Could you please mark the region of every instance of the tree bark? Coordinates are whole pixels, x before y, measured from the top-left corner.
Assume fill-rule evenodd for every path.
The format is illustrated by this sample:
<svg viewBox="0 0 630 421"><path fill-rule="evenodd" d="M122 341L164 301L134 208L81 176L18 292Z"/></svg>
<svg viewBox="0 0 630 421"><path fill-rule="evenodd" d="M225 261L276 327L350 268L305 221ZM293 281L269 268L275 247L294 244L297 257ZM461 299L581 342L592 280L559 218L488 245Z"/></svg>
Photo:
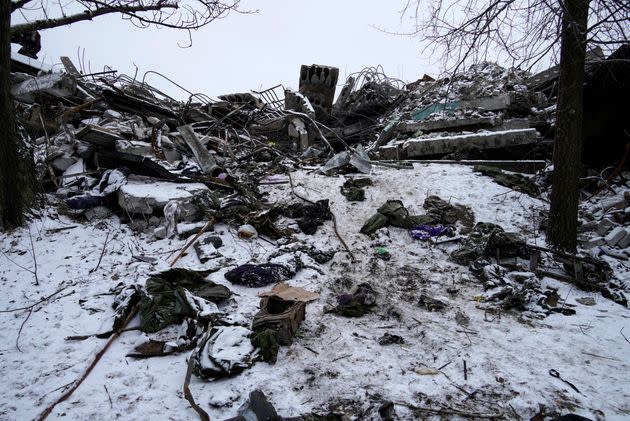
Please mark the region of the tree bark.
<svg viewBox="0 0 630 421"><path fill-rule="evenodd" d="M36 181L32 154L23 140L18 134L13 100L10 90L10 62L11 46L10 42L11 1L0 1L0 229L10 229L22 225L24 221L24 212L33 205L36 195Z"/></svg>
<svg viewBox="0 0 630 421"><path fill-rule="evenodd" d="M586 30L590 0L565 0L562 22L560 69L556 122L556 131L553 156L554 170L552 178L552 187L550 213L548 229L548 240L552 245L568 251L575 251L577 244L577 222L579 198L578 184L581 167L581 152L583 140L583 89L586 46Z"/></svg>

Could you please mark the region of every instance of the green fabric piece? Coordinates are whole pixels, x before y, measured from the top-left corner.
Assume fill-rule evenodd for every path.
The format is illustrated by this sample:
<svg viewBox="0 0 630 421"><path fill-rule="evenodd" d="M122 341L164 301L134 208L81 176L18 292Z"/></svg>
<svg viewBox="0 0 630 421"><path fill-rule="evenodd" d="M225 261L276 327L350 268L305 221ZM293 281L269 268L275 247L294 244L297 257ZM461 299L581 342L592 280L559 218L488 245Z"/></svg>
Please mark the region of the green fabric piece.
<svg viewBox="0 0 630 421"><path fill-rule="evenodd" d="M476 165L473 170L482 174L483 175L491 177L496 183L503 186L526 194L532 197L537 198L541 192L538 187L532 179L526 176L519 174L505 172L501 169L480 165Z"/></svg>
<svg viewBox="0 0 630 421"><path fill-rule="evenodd" d="M140 317L140 327L143 332L155 332L171 324L179 323L186 317L197 317L197 310L192 307L186 298L186 290L195 296L214 302L225 300L231 296L231 292L228 288L205 279L205 273L176 268L150 277L146 282L145 291L141 296L139 313Z"/></svg>
<svg viewBox="0 0 630 421"><path fill-rule="evenodd" d="M340 189L342 194L350 201L361 201L365 200L365 194L364 187L373 185L372 180L368 178L357 178L355 179L348 179L343 185Z"/></svg>
<svg viewBox="0 0 630 421"><path fill-rule="evenodd" d="M478 258L484 256L486 253L488 244L491 238L498 233L503 233L504 231L501 227L495 224L481 222L476 224L473 230L469 235L460 248L451 253L451 259L459 264L467 265Z"/></svg>
<svg viewBox="0 0 630 421"><path fill-rule="evenodd" d="M469 231L474 222L474 215L471 210L462 205L449 203L436 196L430 196L425 201L424 206L428 214L411 216L400 200L389 200L383 205L377 209L377 214L373 215L362 227L360 232L368 235L385 226L392 226L405 229L409 229L419 225L453 225L460 220L465 228L464 232Z"/></svg>
<svg viewBox="0 0 630 421"><path fill-rule="evenodd" d="M251 343L260 350L260 354L263 360L269 363L274 364L277 360L277 356L279 349L278 332L272 329L267 329L253 334L251 338Z"/></svg>
<svg viewBox="0 0 630 421"><path fill-rule="evenodd" d="M377 213L368 219L361 228L360 232L364 234L371 234L377 230L388 225L388 218L380 213Z"/></svg>
<svg viewBox="0 0 630 421"><path fill-rule="evenodd" d="M437 196L429 196L424 202L423 206L427 211L427 215L435 221L431 225L453 225L458 221L462 222L462 224L470 229L474 221L474 216L471 210L465 206L458 204L452 204L444 200Z"/></svg>
<svg viewBox="0 0 630 421"><path fill-rule="evenodd" d="M408 221L409 213L400 200L388 200L385 204L378 208L377 212L387 217L389 225L402 228L408 228Z"/></svg>

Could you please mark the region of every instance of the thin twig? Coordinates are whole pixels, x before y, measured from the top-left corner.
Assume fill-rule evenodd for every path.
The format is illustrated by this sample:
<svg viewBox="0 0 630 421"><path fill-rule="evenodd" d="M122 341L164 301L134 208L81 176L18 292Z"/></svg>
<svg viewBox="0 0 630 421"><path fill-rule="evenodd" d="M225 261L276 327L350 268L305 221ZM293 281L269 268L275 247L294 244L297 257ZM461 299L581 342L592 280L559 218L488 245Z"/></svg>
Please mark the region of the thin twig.
<svg viewBox="0 0 630 421"><path fill-rule="evenodd" d="M19 311L23 310L27 310L31 309L37 305L46 301L66 289L70 285L68 285L56 291L48 296L33 304L23 307L13 309L1 310L0 309L0 313L6 313Z"/></svg>
<svg viewBox="0 0 630 421"><path fill-rule="evenodd" d="M33 274L35 278L35 285L37 286L39 285L38 274L38 268L34 246L34 243L32 238L32 234L29 225L29 236L31 247L31 253L34 267L33 272Z"/></svg>
<svg viewBox="0 0 630 421"><path fill-rule="evenodd" d="M344 240L341 236L338 231L337 225L336 218L335 214L331 211L331 213L333 224L334 231L336 235L346 250L350 255L353 262L356 261L356 258Z"/></svg>
<svg viewBox="0 0 630 421"><path fill-rule="evenodd" d="M305 345L304 344L304 348L312 352L317 355L319 355L319 353L311 348Z"/></svg>
<svg viewBox="0 0 630 421"><path fill-rule="evenodd" d="M21 352L23 352L22 351L19 346L19 342L20 336L24 326L30 317L33 311L33 309L31 308L28 313L27 317L25 319L22 323L18 332L15 345L18 351Z"/></svg>
<svg viewBox="0 0 630 421"><path fill-rule="evenodd" d="M482 413L465 411L446 406L444 409L433 408L421 407L403 402L394 402L395 404L407 407L414 410L419 411L432 413L444 415L455 415L470 418L479 418L494 419L503 418L505 414L499 413Z"/></svg>
<svg viewBox="0 0 630 421"><path fill-rule="evenodd" d="M625 328L621 328L620 333L625 340L626 342L630 343L630 339L629 341L628 339L623 333L623 329Z"/></svg>
<svg viewBox="0 0 630 421"><path fill-rule="evenodd" d="M336 358L331 361L334 362L335 362L342 359L352 356L352 354L346 354L348 355L344 355Z"/></svg>
<svg viewBox="0 0 630 421"><path fill-rule="evenodd" d="M103 385L108 397L109 402L110 404L110 408L114 409L113 408L113 403L109 392L105 384Z"/></svg>
<svg viewBox="0 0 630 421"><path fill-rule="evenodd" d="M184 254L189 247L196 242L201 235L208 229L211 227L214 222L214 218L212 216L209 221L204 226L195 236L191 241L187 243L174 260L170 263L170 267L172 267Z"/></svg>
<svg viewBox="0 0 630 421"><path fill-rule="evenodd" d="M115 331L111 330L109 331L93 334L84 335L68 336L64 340L71 341L79 341L88 339L94 337L102 339L108 338ZM118 332L122 333L124 332L140 330L140 326L135 326L137 327L132 327L123 329Z"/></svg>
<svg viewBox="0 0 630 421"><path fill-rule="evenodd" d="M105 241L103 245L99 259L97 264L96 267L89 271L89 273L92 273L96 271L100 266L102 259L104 255L105 250L108 243L110 233L108 230Z"/></svg>
<svg viewBox="0 0 630 421"><path fill-rule="evenodd" d="M87 368L81 377L77 379L68 391L67 391L53 403L47 407L37 419L38 421L42 421L46 419L57 405L68 399L72 394L82 383L87 377L111 345L120 334L120 330L112 334L105 346L96 354L94 359L90 365ZM121 328L125 328L126 326L135 316L140 306L136 305L127 318Z"/></svg>

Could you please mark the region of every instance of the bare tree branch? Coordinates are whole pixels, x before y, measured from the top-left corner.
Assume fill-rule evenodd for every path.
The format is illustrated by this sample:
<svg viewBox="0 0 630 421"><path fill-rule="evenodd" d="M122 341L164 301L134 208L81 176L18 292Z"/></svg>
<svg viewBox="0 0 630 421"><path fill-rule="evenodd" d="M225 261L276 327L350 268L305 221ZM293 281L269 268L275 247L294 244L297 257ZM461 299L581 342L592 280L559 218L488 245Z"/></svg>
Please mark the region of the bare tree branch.
<svg viewBox="0 0 630 421"><path fill-rule="evenodd" d="M53 28L87 20L91 20L96 17L108 14L116 13L131 14L138 12L154 11L178 7L176 3L167 3L160 1L155 4L135 6L105 6L99 7L94 10L87 10L81 13L54 19L38 20L22 24L15 25L11 27L11 35L13 36L22 33L40 30Z"/></svg>

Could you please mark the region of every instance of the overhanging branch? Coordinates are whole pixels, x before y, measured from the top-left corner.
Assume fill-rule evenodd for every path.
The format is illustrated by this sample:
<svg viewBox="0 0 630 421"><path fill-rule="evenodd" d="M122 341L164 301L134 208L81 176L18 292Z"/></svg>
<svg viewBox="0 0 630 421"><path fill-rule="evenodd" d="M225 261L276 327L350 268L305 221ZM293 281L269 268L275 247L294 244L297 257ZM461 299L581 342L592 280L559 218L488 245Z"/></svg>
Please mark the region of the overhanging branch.
<svg viewBox="0 0 630 421"><path fill-rule="evenodd" d="M11 29L11 33L12 37L19 34L34 31L53 28L70 24L82 21L91 20L96 17L104 15L116 13L127 14L132 14L140 12L157 11L167 9L177 9L178 5L175 3L160 2L150 5L128 6L108 6L100 7L94 10L89 10L73 15L52 19L46 19L15 25ZM32 0L20 0L25 3Z"/></svg>

